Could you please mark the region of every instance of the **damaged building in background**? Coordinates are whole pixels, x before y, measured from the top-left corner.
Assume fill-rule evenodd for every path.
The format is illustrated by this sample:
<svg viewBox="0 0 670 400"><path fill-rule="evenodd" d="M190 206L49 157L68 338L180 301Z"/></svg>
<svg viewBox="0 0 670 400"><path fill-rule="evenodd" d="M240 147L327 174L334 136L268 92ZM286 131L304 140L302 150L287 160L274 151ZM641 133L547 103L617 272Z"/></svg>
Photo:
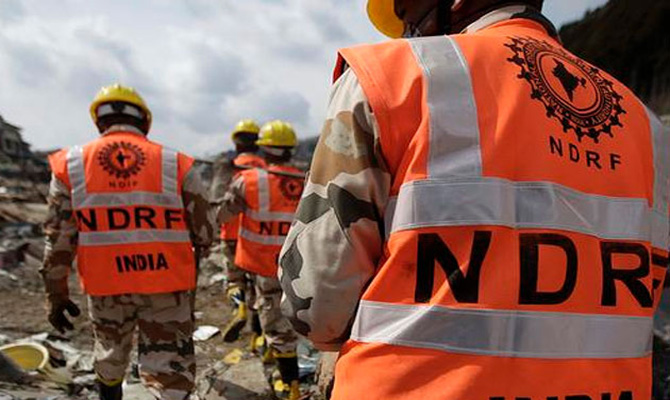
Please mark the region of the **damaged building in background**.
<svg viewBox="0 0 670 400"><path fill-rule="evenodd" d="M0 114L0 198L38 201L44 199L50 175L46 157L47 153L41 152L32 152L30 144L23 140L21 133L21 128L3 119Z"/></svg>
<svg viewBox="0 0 670 400"><path fill-rule="evenodd" d="M25 256L31 243L40 245L43 240L41 226L46 214L46 197L50 175L45 153L38 153L31 151L30 144L23 140L20 127L5 120L0 115L0 274L7 274L14 269L22 265L26 260Z"/></svg>

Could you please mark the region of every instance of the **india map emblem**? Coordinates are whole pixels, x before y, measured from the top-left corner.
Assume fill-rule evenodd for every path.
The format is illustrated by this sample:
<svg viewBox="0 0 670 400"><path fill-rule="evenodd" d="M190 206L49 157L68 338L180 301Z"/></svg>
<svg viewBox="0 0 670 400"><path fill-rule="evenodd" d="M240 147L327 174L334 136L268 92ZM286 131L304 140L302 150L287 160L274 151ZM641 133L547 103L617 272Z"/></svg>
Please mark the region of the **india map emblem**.
<svg viewBox="0 0 670 400"><path fill-rule="evenodd" d="M556 119L561 125L564 132L573 131L580 142L586 136L598 144L603 134L614 138L613 128L623 126L619 117L626 112L621 105L622 96L614 90L614 83L606 78L598 69L547 42L527 37L511 37L509 43L505 44L513 53L507 60L519 66L520 72L517 77L528 82L531 89L531 98L543 103L547 117Z"/></svg>

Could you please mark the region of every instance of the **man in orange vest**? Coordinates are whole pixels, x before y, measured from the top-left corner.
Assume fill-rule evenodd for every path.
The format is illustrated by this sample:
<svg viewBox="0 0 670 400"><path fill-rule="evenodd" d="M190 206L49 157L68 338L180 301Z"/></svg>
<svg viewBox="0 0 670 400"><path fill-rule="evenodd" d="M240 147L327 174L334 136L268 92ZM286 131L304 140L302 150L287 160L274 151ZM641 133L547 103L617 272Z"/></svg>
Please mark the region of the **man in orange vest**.
<svg viewBox="0 0 670 400"><path fill-rule="evenodd" d="M235 258L235 264L241 268L254 274L257 301L255 306L259 313L261 326L272 356L276 360L281 377L281 385L277 382L274 387L282 386L278 394L280 397L296 400L300 397L297 355L297 336L287 319L283 316L279 307L282 292L277 277L277 258L294 216L303 188L303 177L300 170L290 165L293 150L297 145L297 137L291 125L282 121L273 121L262 126L257 143L268 166L267 169L253 169L242 171L234 181L225 196L218 212L218 222L225 222L241 214L241 223Z"/></svg>
<svg viewBox="0 0 670 400"><path fill-rule="evenodd" d="M81 286L88 297L88 307L94 330L94 366L102 400L122 399L122 384L129 361L135 329L139 329L138 351L141 377L145 385L157 399L183 400L189 398L194 386L195 370L192 293L196 284L196 254L207 249L212 242L214 221L199 174L193 167L193 159L147 139L152 120L151 112L144 101L134 89L116 84L101 89L90 107L91 116L102 136L87 144L60 151L49 156L52 178L48 200L49 212L45 227L47 239L42 273L48 297L50 323L61 332L74 329L64 312L76 317L80 310L69 298L68 275L75 257Z"/></svg>
<svg viewBox="0 0 670 400"><path fill-rule="evenodd" d="M656 118L631 91L607 73L565 50L552 24L540 13L541 1L447 0L417 1L368 0L368 12L377 29L398 40L341 50L328 114L297 215L280 257L280 279L284 292L282 308L297 330L324 350L339 351L333 395L334 399L563 400L645 400L651 398L651 362L652 324L668 262L670 137Z"/></svg>
<svg viewBox="0 0 670 400"><path fill-rule="evenodd" d="M224 341L232 342L238 339L240 332L246 324L249 304L253 307L255 296L252 279L247 276L248 272L236 266L234 262L241 217L232 219L221 226L221 238L224 242L226 259L226 293L233 307L232 318L224 329L223 334ZM251 119L245 119L238 122L230 136L235 145L236 157L232 160L233 180L241 171L252 168L266 168L265 159L258 155L258 147L256 143L261 128ZM253 333L250 347L255 348L256 338L262 334L257 311L252 309L252 317ZM246 289L250 286L250 290Z"/></svg>

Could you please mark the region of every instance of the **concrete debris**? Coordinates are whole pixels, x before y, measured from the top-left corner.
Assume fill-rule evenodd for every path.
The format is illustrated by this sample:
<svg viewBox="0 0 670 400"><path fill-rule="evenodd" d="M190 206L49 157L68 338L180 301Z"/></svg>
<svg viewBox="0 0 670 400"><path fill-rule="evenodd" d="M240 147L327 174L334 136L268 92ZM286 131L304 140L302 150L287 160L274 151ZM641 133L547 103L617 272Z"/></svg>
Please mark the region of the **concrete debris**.
<svg viewBox="0 0 670 400"><path fill-rule="evenodd" d="M209 280L209 285L214 285L220 283L224 283L226 279L226 277L225 273L221 272L222 273L217 273L211 276L211 277Z"/></svg>
<svg viewBox="0 0 670 400"><path fill-rule="evenodd" d="M206 341L210 339L216 335L220 333L220 329L214 326L203 325L205 326L200 326L194 331L193 337L195 341Z"/></svg>
<svg viewBox="0 0 670 400"><path fill-rule="evenodd" d="M125 398L136 400L155 400L155 397L140 383L132 383L128 384L124 383L123 388L124 399Z"/></svg>
<svg viewBox="0 0 670 400"><path fill-rule="evenodd" d="M203 373L200 379L198 379L197 398L199 400L263 400L271 398L270 387L264 373L262 361L257 357L245 359L234 365L230 366L223 362L217 362L213 366Z"/></svg>

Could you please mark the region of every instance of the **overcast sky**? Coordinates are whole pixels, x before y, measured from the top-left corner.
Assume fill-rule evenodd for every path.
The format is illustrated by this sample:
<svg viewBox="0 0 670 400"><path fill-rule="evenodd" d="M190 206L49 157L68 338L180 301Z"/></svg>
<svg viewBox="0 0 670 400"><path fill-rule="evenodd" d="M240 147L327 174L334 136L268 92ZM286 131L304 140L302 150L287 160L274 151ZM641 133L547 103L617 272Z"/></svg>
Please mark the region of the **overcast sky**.
<svg viewBox="0 0 670 400"><path fill-rule="evenodd" d="M359 43L384 40L370 25L364 12L365 0L0 0L0 116L24 128L24 138L37 149L50 149L83 143L95 138L96 132L87 114L90 101L101 86L116 81L136 87L150 104L155 121L151 137L172 147L197 155L213 154L232 146L228 132L238 119L251 117L263 121L280 118L293 122L301 138L317 134L322 123L337 48ZM580 18L586 10L603 5L607 0L546 0L546 15L558 25Z"/></svg>

